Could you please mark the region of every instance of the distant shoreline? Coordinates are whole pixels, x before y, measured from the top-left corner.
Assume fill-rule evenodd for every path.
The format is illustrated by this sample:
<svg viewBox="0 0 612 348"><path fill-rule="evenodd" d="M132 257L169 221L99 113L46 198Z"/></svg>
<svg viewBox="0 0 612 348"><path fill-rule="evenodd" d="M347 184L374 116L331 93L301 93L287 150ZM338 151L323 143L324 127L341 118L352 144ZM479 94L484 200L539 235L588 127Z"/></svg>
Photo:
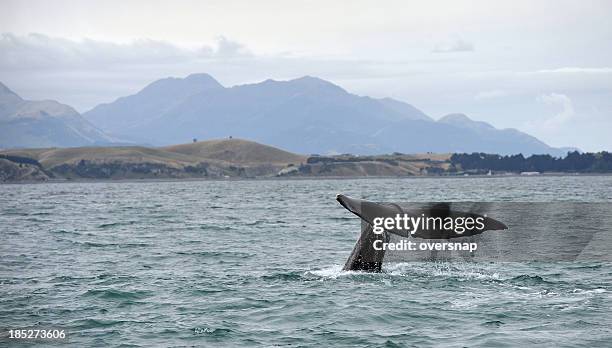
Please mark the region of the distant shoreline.
<svg viewBox="0 0 612 348"><path fill-rule="evenodd" d="M527 158L522 155L502 155L479 153L425 153L409 154L396 152L391 154L373 155L302 155L243 139L229 138L196 142L159 148L143 147L91 147L69 148L17 149L0 151L0 182L7 183L36 182L108 182L129 181L252 180L390 178L411 178L415 177L434 178L534 176L609 175L612 171L612 156L609 152L593 153L569 152L565 158L556 158L549 155L533 155Z"/></svg>
<svg viewBox="0 0 612 348"><path fill-rule="evenodd" d="M524 175L512 173L513 174L483 175L442 175L400 176L308 176L276 177L242 177L220 178L173 178L113 179L91 179L83 178L67 180L63 179L54 179L43 181L30 180L24 181L12 181L0 182L0 185L58 184L83 183L145 183L168 182L227 182L250 181L310 181L333 180L366 180L401 179L399 180L409 179L421 180L428 179L438 179L442 180L453 179L480 179L484 178L489 179L512 178L518 177L527 178L550 177L605 177L612 176L612 173L543 173L536 175Z"/></svg>

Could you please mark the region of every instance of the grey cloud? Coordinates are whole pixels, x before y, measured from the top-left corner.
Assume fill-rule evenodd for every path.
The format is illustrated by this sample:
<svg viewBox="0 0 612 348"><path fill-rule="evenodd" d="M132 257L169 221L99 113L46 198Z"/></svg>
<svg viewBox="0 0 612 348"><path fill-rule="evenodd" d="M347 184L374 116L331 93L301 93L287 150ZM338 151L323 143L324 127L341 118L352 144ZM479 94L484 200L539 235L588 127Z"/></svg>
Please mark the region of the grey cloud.
<svg viewBox="0 0 612 348"><path fill-rule="evenodd" d="M458 39L452 42L442 44L438 44L432 51L434 53L442 53L463 52L469 52L474 51L474 45L468 42L461 39Z"/></svg>
<svg viewBox="0 0 612 348"><path fill-rule="evenodd" d="M562 67L564 68L538 70L537 73L577 73L600 74L605 74L612 73L612 68L608 67L593 68L579 67Z"/></svg>
<svg viewBox="0 0 612 348"><path fill-rule="evenodd" d="M501 90L495 89L497 90L492 90L482 91L476 94L474 98L477 101L498 98L508 95L508 92Z"/></svg>
<svg viewBox="0 0 612 348"><path fill-rule="evenodd" d="M218 38L216 46L210 45L204 45L195 49L182 48L167 42L147 39L141 39L125 44L108 42L88 39L77 41L34 33L23 36L18 36L11 33L3 33L0 37L0 69L4 70L37 69L47 69L105 67L116 65L179 63L203 59L228 59L238 57L247 57L251 55L247 48L243 45L223 37Z"/></svg>
<svg viewBox="0 0 612 348"><path fill-rule="evenodd" d="M539 125L549 130L553 130L568 122L575 117L575 111L573 102L566 94L553 93L540 95L537 100L545 104L559 109L559 111L553 116L545 120Z"/></svg>
<svg viewBox="0 0 612 348"><path fill-rule="evenodd" d="M249 57L253 54L242 44L235 41L230 40L223 36L219 36L217 39L217 46L216 55L220 57Z"/></svg>

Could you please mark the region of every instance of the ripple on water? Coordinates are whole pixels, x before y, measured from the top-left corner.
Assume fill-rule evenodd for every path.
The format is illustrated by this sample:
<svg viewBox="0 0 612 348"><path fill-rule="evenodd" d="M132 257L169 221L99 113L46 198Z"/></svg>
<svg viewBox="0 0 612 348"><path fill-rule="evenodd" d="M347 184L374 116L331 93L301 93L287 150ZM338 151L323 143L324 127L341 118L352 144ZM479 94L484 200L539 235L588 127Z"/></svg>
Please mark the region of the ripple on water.
<svg viewBox="0 0 612 348"><path fill-rule="evenodd" d="M131 290L127 291L110 288L103 289L92 289L88 290L80 296L87 297L94 297L99 299L120 301L145 299L154 295L153 291L147 290Z"/></svg>

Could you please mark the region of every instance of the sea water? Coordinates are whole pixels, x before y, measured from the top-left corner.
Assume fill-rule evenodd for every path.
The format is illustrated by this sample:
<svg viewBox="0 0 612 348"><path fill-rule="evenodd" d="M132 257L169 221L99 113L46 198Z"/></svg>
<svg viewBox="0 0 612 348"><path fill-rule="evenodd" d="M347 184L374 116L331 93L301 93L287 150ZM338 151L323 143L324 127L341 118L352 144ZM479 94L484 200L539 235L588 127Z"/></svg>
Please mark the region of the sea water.
<svg viewBox="0 0 612 348"><path fill-rule="evenodd" d="M386 264L381 274L340 271L361 230L359 220L334 201L337 193L375 201L569 201L612 202L612 177L605 176L375 179L51 183L0 186L0 326L2 330L26 328L62 328L69 336L64 340L27 342L0 338L0 345L141 346L280 346L303 347L363 346L396 347L443 345L448 346L609 346L612 341L612 269L609 263L595 260L578 262L411 262Z"/></svg>

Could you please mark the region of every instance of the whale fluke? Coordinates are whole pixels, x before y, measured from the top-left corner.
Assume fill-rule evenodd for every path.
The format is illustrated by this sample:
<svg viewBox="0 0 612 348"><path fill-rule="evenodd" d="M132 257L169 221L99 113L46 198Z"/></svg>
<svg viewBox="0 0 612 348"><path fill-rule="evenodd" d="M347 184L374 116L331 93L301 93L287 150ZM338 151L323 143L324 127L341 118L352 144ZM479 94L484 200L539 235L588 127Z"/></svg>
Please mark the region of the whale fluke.
<svg viewBox="0 0 612 348"><path fill-rule="evenodd" d="M398 204L391 203L383 204L349 197L338 193L336 200L345 208L362 219L362 230L359 238L352 252L345 265L343 270L359 270L373 272L381 272L385 249L379 250L374 249L374 243L378 240L384 243L389 241L389 233L406 238L441 239L447 239L471 236L480 234L488 230L504 230L508 227L501 222L484 215L468 212L452 211L450 203L422 203L415 209L413 204L411 209L406 209ZM420 227L411 229L399 228L385 228L383 232L378 234L374 233L375 219L394 218L399 214L435 221L443 221L448 218L455 219L465 219L470 218L474 220L478 219L482 224L478 229L476 225L470 226L464 226L460 232L456 227L447 228L446 224L434 224L426 228Z"/></svg>
<svg viewBox="0 0 612 348"><path fill-rule="evenodd" d="M364 223L360 236L342 270L364 271L371 272L381 272L385 250L375 250L373 246L376 240L380 240L384 242L388 242L390 236L386 233L380 234L373 233L372 220L368 214L364 214L364 211L375 213L390 214L399 212L398 210L382 205L368 201L351 198L345 195L337 194L336 199L342 206L362 219Z"/></svg>

